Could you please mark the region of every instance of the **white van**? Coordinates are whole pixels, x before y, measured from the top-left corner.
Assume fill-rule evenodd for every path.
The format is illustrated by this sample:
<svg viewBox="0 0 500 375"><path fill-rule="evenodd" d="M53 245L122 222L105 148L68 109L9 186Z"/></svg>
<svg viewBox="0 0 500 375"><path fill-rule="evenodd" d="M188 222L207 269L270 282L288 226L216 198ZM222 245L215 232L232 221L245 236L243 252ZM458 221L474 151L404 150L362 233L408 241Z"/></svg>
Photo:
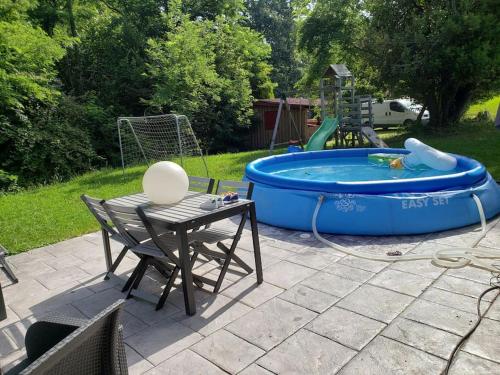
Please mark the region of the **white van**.
<svg viewBox="0 0 500 375"><path fill-rule="evenodd" d="M407 126L411 125L415 122L422 107L419 105L414 103L408 99L394 99L390 100L384 100L382 103L374 101L372 104L373 122L374 127L380 127L384 129L391 127L402 125ZM430 118L428 110L425 110L421 120L424 125L428 123Z"/></svg>

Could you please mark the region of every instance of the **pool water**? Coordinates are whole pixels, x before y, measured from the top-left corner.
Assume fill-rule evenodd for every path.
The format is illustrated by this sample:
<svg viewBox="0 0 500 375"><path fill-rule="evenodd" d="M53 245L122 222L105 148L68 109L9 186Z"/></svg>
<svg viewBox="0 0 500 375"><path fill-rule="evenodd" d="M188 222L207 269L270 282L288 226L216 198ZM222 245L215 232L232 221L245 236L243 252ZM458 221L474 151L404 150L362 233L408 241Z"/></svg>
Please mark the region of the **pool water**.
<svg viewBox="0 0 500 375"><path fill-rule="evenodd" d="M465 169L458 167L452 170L444 172L432 169L409 170L403 169L394 169L385 164L378 163L362 157L340 157L336 158L316 159L309 159L298 161L285 162L262 168L262 171L277 176L303 180L310 180L330 182L339 181L367 181L398 180L427 177L442 176L461 172Z"/></svg>

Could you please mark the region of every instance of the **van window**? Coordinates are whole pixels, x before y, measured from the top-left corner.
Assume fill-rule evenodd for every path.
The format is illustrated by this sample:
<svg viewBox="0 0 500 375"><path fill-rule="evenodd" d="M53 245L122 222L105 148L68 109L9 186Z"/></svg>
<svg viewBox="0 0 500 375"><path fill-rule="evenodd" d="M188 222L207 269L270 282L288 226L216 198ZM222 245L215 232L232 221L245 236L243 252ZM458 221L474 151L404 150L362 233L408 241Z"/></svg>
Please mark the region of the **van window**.
<svg viewBox="0 0 500 375"><path fill-rule="evenodd" d="M391 111L400 112L405 112L405 108L400 102L394 101L392 102L390 102L390 109Z"/></svg>

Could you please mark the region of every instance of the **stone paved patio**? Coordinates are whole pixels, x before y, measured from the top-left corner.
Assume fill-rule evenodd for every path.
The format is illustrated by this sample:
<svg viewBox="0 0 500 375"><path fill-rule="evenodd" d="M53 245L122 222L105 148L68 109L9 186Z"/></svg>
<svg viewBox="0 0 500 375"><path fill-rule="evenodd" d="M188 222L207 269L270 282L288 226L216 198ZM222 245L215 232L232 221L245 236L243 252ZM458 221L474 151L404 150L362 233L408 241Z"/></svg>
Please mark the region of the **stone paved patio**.
<svg viewBox="0 0 500 375"><path fill-rule="evenodd" d="M369 261L347 256L325 247L307 233L294 232L261 225L260 232L265 282L257 287L254 274L245 277L237 268L228 273L220 294L214 295L198 289L196 295L198 313L192 317L184 315L182 293L175 289L163 310L156 312L150 303L135 299L127 300L123 317L127 355L131 374L261 374L284 373L329 374L440 374L454 346L475 321L476 297L488 287L490 273L470 268L454 270L436 268L426 261L391 264ZM0 355L3 367L9 368L24 356L23 339L27 328L36 320L54 312L79 317L90 317L124 295L120 291L121 279L103 280L105 265L99 232L83 236L8 258L21 282L12 286L1 274L9 319L0 322ZM493 304L479 328L460 352L452 369L452 374L500 374L500 297ZM474 227L422 236L372 237L330 236L332 240L350 248L363 249L378 254L397 249L404 253L423 254L440 247L469 245L478 234ZM500 249L500 221L496 219L488 224L488 233L479 246ZM238 250L240 257L253 264L249 231L245 231ZM195 272L216 278L218 264L198 262ZM117 273L123 277L130 272L138 260L132 253L124 259ZM145 285L151 292L160 293L159 275L150 272ZM223 225L235 225L227 220Z"/></svg>

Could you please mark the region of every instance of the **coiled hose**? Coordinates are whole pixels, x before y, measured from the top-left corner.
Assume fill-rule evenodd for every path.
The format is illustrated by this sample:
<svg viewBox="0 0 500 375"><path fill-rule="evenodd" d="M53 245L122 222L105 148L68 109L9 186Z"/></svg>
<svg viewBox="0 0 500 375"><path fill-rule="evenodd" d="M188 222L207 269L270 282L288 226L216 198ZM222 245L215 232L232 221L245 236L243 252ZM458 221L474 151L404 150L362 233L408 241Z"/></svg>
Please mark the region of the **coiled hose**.
<svg viewBox="0 0 500 375"><path fill-rule="evenodd" d="M361 251L352 250L328 240L321 236L317 230L317 219L321 206L325 199L324 195L320 195L312 218L312 227L314 235L319 241L336 250L355 257L371 260L386 262L392 262L426 260L430 260L435 265L439 267L454 268L461 268L467 266L479 268L497 273L499 272L499 266L485 260L500 260L500 251L491 249L479 249L475 248L480 241L486 236L486 220L483 207L479 198L474 194L471 195L477 207L481 222L481 233L471 247L463 247L447 249L439 249L430 255L402 255L398 256L380 255L374 255Z"/></svg>

